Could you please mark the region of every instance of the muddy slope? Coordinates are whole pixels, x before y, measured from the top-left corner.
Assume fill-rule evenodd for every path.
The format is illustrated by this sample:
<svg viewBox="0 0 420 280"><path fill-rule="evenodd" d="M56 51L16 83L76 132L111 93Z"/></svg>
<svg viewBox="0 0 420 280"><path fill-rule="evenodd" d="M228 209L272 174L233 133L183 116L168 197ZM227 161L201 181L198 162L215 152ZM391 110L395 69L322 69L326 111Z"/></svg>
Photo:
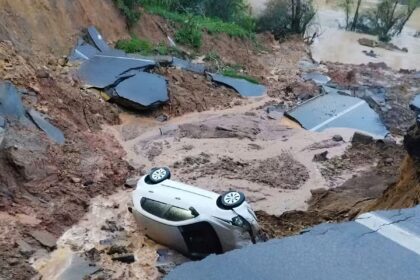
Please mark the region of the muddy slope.
<svg viewBox="0 0 420 280"><path fill-rule="evenodd" d="M33 127L24 127L12 121L0 135L0 228L2 233L0 237L0 279L28 279L35 273L28 262L28 258L37 252L45 252L53 247L53 239L59 236L66 229L80 219L85 212L92 198L100 194L110 194L120 187L127 176L128 166L122 159L124 152L111 136L103 133L100 129L102 124L116 124L119 120L115 108L108 103L104 103L100 97L91 93L82 92L72 79L68 68L55 65L44 67L35 67L17 53L12 44L1 42L0 47L0 76L12 81L27 93L22 96L25 105L48 115L52 123L62 130L66 138L65 144L60 146L53 143L40 131Z"/></svg>
<svg viewBox="0 0 420 280"><path fill-rule="evenodd" d="M115 7L112 0L95 1L85 0L34 0L30 1L20 0L0 0L0 40L7 40L12 41L19 50L32 53L48 53L52 52L61 55L66 54L73 45L81 29L85 28L90 25L96 25L107 39L113 41L121 37L128 35L124 18L123 18Z"/></svg>

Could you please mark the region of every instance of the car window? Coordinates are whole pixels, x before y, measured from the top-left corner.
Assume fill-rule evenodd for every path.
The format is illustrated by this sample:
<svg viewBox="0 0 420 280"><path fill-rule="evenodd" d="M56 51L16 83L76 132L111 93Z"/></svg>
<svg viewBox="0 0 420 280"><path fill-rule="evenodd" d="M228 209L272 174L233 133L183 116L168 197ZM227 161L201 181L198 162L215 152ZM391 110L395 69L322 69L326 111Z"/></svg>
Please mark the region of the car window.
<svg viewBox="0 0 420 280"><path fill-rule="evenodd" d="M164 218L165 214L171 206L165 203L145 198L142 198L141 201L141 205L144 210L158 217L163 218Z"/></svg>
<svg viewBox="0 0 420 280"><path fill-rule="evenodd" d="M165 219L172 221L182 221L194 218L190 210L179 208L174 206L172 207L171 207L165 215Z"/></svg>

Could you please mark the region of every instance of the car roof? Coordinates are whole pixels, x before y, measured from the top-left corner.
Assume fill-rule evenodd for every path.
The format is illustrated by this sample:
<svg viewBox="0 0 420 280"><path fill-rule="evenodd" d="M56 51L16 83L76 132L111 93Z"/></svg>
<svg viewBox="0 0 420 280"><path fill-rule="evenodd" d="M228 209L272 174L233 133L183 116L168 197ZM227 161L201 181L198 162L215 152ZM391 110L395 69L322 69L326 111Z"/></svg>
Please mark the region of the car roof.
<svg viewBox="0 0 420 280"><path fill-rule="evenodd" d="M219 194L189 185L168 179L158 184L148 184L145 182L143 177L137 187L140 195L154 200L163 202L175 206L186 209L193 207L199 210L208 210L209 207L217 207L216 202L219 196Z"/></svg>

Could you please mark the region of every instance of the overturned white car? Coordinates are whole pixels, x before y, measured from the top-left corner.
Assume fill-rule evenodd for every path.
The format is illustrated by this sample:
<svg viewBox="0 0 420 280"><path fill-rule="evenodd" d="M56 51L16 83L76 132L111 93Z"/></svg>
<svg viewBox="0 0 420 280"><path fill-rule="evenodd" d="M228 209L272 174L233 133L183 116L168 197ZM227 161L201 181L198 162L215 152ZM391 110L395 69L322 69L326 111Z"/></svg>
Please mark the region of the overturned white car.
<svg viewBox="0 0 420 280"><path fill-rule="evenodd" d="M233 191L226 192L222 195L178 182L170 180L170 171L166 168L155 168L147 175L140 179L133 194L133 200L134 208L129 208L140 227L148 237L162 244L175 249L192 258L202 258L213 253L219 254L255 242L258 229L257 218L241 192Z"/></svg>

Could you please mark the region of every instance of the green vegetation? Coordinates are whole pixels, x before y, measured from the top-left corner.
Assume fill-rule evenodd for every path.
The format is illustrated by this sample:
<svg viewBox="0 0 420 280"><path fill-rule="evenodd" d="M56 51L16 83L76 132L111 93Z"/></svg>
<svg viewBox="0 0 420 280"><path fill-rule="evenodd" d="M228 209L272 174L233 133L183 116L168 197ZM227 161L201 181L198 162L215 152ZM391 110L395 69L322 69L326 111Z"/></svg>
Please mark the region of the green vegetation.
<svg viewBox="0 0 420 280"><path fill-rule="evenodd" d="M269 31L273 33L276 38L282 38L290 34L297 34L304 35L308 25L314 17L316 13L311 0L268 0L266 9L258 20L257 27L258 31Z"/></svg>
<svg viewBox="0 0 420 280"><path fill-rule="evenodd" d="M211 34L224 33L228 34L230 36L243 38L248 37L250 38L254 36L254 32L252 30L248 30L242 27L237 24L229 22L225 22L219 19L202 16L195 15L187 13L183 13L173 12L159 6L147 6L146 9L149 13L158 15L169 20L177 23L182 25L187 23L192 20L197 26L197 28L203 31L206 31Z"/></svg>
<svg viewBox="0 0 420 280"><path fill-rule="evenodd" d="M139 10L139 6L140 0L113 0L116 6L122 13L125 17L126 19L127 27L130 28L136 23L137 23L140 18L141 15Z"/></svg>
<svg viewBox="0 0 420 280"><path fill-rule="evenodd" d="M184 25L176 32L175 37L176 42L177 42L184 45L188 45L192 47L197 49L201 47L202 43L202 32L198 26L198 25L196 21L193 17L190 17Z"/></svg>
<svg viewBox="0 0 420 280"><path fill-rule="evenodd" d="M222 74L229 77L243 79L255 84L260 84L260 82L255 78L248 75L246 75L239 73L236 69L228 67L221 71L221 75Z"/></svg>
<svg viewBox="0 0 420 280"><path fill-rule="evenodd" d="M116 48L123 50L128 53L136 53L147 56L150 55L179 55L180 51L176 48L170 47L162 43L155 45L150 42L149 41L133 37L132 39L128 40L119 40L116 44Z"/></svg>
<svg viewBox="0 0 420 280"><path fill-rule="evenodd" d="M420 4L420 0L408 0L404 1L396 0L381 0L373 11L360 11L362 0L357 0L356 6L353 19L351 23L347 21L346 28L355 31L362 32L378 36L379 40L386 42L391 40L392 37L401 33L405 25L412 15L414 11ZM342 5L345 11L347 15L356 0L341 0L344 1Z"/></svg>

